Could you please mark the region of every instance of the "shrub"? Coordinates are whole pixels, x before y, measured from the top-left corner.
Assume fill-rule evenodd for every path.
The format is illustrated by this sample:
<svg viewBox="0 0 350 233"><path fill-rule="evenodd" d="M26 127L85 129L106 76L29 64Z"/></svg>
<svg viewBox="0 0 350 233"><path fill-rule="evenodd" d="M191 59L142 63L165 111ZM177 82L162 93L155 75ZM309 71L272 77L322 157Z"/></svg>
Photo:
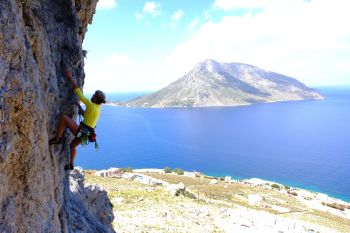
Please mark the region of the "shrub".
<svg viewBox="0 0 350 233"><path fill-rule="evenodd" d="M165 167L164 170L165 173L171 173L172 171L173 170L169 167Z"/></svg>
<svg viewBox="0 0 350 233"><path fill-rule="evenodd" d="M193 199L197 199L195 195L188 191L185 191L183 195L186 197Z"/></svg>
<svg viewBox="0 0 350 233"><path fill-rule="evenodd" d="M280 189L280 186L277 184L271 184L271 187L276 189Z"/></svg>
<svg viewBox="0 0 350 233"><path fill-rule="evenodd" d="M345 210L346 206L342 205L343 204L333 203L325 203L326 206L336 209L343 211Z"/></svg>
<svg viewBox="0 0 350 233"><path fill-rule="evenodd" d="M294 196L298 196L299 195L295 192L288 190L287 193Z"/></svg>
<svg viewBox="0 0 350 233"><path fill-rule="evenodd" d="M133 172L133 171L131 167L126 167L128 168L121 168L121 171L126 172Z"/></svg>
<svg viewBox="0 0 350 233"><path fill-rule="evenodd" d="M288 190L290 189L290 187L286 185L284 185L284 188Z"/></svg>
<svg viewBox="0 0 350 233"><path fill-rule="evenodd" d="M183 170L179 168L175 168L174 171L176 173L179 175L183 175L184 173L184 171Z"/></svg>

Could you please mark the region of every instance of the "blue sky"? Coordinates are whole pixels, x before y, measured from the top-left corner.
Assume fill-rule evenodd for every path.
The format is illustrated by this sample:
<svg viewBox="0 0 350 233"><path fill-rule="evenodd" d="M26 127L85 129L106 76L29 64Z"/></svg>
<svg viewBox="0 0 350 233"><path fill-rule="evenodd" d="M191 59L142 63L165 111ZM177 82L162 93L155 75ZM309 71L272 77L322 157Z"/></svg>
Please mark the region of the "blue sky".
<svg viewBox="0 0 350 233"><path fill-rule="evenodd" d="M220 62L240 62L255 65L261 68L291 76L311 86L338 85L350 85L350 31L347 25L350 20L350 2L342 0L313 0L309 1L299 0L166 0L154 1L132 0L100 0L92 23L89 27L83 45L88 52L85 67L86 76L84 91L90 92L99 89L109 92L147 91L160 89L190 71L197 63L206 59L214 59Z"/></svg>

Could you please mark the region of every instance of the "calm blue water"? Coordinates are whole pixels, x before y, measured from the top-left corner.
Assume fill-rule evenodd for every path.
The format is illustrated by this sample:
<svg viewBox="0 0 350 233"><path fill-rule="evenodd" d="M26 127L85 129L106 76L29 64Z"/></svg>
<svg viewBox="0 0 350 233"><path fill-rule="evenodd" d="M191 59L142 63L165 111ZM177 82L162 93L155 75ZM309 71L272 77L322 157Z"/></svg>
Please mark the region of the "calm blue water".
<svg viewBox="0 0 350 233"><path fill-rule="evenodd" d="M350 89L329 89L321 89L328 98L324 100L301 101L266 104L238 107L190 108L167 109L140 109L105 106L97 128L98 141L101 149L96 152L93 145L79 148L76 164L86 169L100 169L112 167L154 168L177 167L187 170L197 170L207 174L221 176L230 175L236 178L247 178L256 177L324 193L350 201Z"/></svg>

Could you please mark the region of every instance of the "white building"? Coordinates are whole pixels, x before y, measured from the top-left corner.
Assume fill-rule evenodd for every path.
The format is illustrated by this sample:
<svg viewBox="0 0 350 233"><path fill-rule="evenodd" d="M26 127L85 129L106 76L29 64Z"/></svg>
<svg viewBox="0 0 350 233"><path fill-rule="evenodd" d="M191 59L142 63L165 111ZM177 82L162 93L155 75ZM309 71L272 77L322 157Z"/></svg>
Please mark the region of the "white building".
<svg viewBox="0 0 350 233"><path fill-rule="evenodd" d="M225 176L224 181L230 183L232 182L232 180L231 176Z"/></svg>
<svg viewBox="0 0 350 233"><path fill-rule="evenodd" d="M120 168L109 168L108 170L104 170L96 171L95 174L96 176L107 177L121 177L123 173Z"/></svg>
<svg viewBox="0 0 350 233"><path fill-rule="evenodd" d="M95 176L107 177L108 172L106 171L108 170L99 170L101 171L97 171L93 174L95 174Z"/></svg>
<svg viewBox="0 0 350 233"><path fill-rule="evenodd" d="M191 177L191 178L195 178L197 174L197 172L189 172L185 171L184 174L184 176Z"/></svg>

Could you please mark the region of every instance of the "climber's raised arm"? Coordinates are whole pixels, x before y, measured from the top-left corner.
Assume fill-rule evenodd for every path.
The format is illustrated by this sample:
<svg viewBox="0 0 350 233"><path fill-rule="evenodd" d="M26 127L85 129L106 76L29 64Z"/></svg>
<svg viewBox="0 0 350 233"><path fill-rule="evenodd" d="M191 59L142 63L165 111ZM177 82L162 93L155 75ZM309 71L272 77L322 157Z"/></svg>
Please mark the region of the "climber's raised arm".
<svg viewBox="0 0 350 233"><path fill-rule="evenodd" d="M91 100L90 100L84 96L82 92L79 88L76 82L73 78L72 73L69 71L65 71L65 75L66 77L71 83L73 87L73 91L76 93L79 98L87 107L91 105L92 104Z"/></svg>
<svg viewBox="0 0 350 233"><path fill-rule="evenodd" d="M69 71L65 71L65 76L71 83L73 87L73 89L74 91L77 87L78 89L78 86L76 82L73 78L72 73Z"/></svg>

